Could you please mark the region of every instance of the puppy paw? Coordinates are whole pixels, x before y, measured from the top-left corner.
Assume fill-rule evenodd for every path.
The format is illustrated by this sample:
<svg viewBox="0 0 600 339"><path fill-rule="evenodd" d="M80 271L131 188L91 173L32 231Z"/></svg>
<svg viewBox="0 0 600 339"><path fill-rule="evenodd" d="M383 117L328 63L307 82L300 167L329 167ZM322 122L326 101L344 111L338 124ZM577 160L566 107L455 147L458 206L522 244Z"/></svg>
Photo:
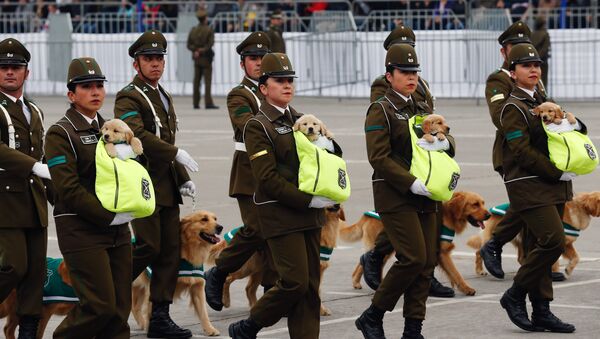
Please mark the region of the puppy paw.
<svg viewBox="0 0 600 339"><path fill-rule="evenodd" d="M434 143L435 140L433 136L429 134L425 134L423 135L423 139L424 139L429 143Z"/></svg>
<svg viewBox="0 0 600 339"><path fill-rule="evenodd" d="M212 326L209 327L204 329L204 334L208 336L219 336L220 334L220 333L217 329Z"/></svg>
<svg viewBox="0 0 600 339"><path fill-rule="evenodd" d="M117 152L114 144L110 143L106 143L108 144L105 144L105 148L107 153L111 158L115 158L117 156Z"/></svg>
<svg viewBox="0 0 600 339"><path fill-rule="evenodd" d="M331 310L326 307L322 304L321 303L320 310L320 315L323 316L330 316L332 314Z"/></svg>
<svg viewBox="0 0 600 339"><path fill-rule="evenodd" d="M468 296L472 296L476 294L476 290L474 289L469 286L463 286L459 288L464 294Z"/></svg>
<svg viewBox="0 0 600 339"><path fill-rule="evenodd" d="M574 115L570 112L566 112L566 118L571 125L575 125L577 122L577 121Z"/></svg>
<svg viewBox="0 0 600 339"><path fill-rule="evenodd" d="M441 132L440 132L436 134L437 139L441 141L445 140L446 138L445 134Z"/></svg>
<svg viewBox="0 0 600 339"><path fill-rule="evenodd" d="M134 137L133 139L132 137L130 144L133 150L133 151L136 155L140 155L143 154L143 149L141 141L138 138Z"/></svg>
<svg viewBox="0 0 600 339"><path fill-rule="evenodd" d="M362 289L362 285L359 283L353 283L353 288L356 289Z"/></svg>
<svg viewBox="0 0 600 339"><path fill-rule="evenodd" d="M480 276L486 276L489 274L485 271L481 270L482 271L476 271L476 274Z"/></svg>

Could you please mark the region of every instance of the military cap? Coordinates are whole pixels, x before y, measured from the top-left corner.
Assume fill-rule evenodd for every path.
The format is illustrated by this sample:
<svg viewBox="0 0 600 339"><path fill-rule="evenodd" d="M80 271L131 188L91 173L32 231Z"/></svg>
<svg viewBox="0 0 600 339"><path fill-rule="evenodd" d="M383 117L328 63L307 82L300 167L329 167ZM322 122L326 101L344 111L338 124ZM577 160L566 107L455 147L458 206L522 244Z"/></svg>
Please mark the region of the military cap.
<svg viewBox="0 0 600 339"><path fill-rule="evenodd" d="M537 51L533 45L528 43L523 43L512 47L510 51L508 56L509 64L509 69L514 70L517 64L532 62L540 62L542 61Z"/></svg>
<svg viewBox="0 0 600 339"><path fill-rule="evenodd" d="M196 12L196 14L197 18L201 19L207 17L207 11L205 9L201 8Z"/></svg>
<svg viewBox="0 0 600 339"><path fill-rule="evenodd" d="M415 35L412 29L409 27L403 25L398 27L397 27L388 35L383 44L385 51L389 49L391 45L396 44L405 43L409 44L413 46L415 45L416 39Z"/></svg>
<svg viewBox="0 0 600 339"><path fill-rule="evenodd" d="M509 43L515 45L521 43L531 43L530 37L531 35L531 31L527 24L519 20L514 23L510 26L499 36L498 41L502 46Z"/></svg>
<svg viewBox="0 0 600 339"><path fill-rule="evenodd" d="M77 58L72 60L69 66L68 73L67 81L67 85L87 82L98 81L107 81L101 70L98 64L94 58L88 57L83 57L81 58Z"/></svg>
<svg viewBox="0 0 600 339"><path fill-rule="evenodd" d="M275 9L271 14L270 18L273 19L281 19L283 18L281 9Z"/></svg>
<svg viewBox="0 0 600 339"><path fill-rule="evenodd" d="M296 77L295 72L291 63L287 55L282 53L267 53L262 59L260 70L261 78L276 77Z"/></svg>
<svg viewBox="0 0 600 339"><path fill-rule="evenodd" d="M386 67L393 67L400 70L412 72L413 71L420 71L419 64L416 52L412 46L408 44L395 44L390 47L387 52L385 61Z"/></svg>
<svg viewBox="0 0 600 339"><path fill-rule="evenodd" d="M8 38L1 41L0 44L0 64L5 65L9 64L14 65L27 65L30 60L30 54L28 50L17 40L13 38Z"/></svg>
<svg viewBox="0 0 600 339"><path fill-rule="evenodd" d="M270 46L271 44L270 39L267 34L261 31L252 33L237 46L236 50L239 55L244 56L248 56L252 55L259 56L263 56L270 51Z"/></svg>
<svg viewBox="0 0 600 339"><path fill-rule="evenodd" d="M159 31L155 30L148 30L139 37L129 48L128 52L131 57L134 58L138 55L166 55L167 42L163 34Z"/></svg>

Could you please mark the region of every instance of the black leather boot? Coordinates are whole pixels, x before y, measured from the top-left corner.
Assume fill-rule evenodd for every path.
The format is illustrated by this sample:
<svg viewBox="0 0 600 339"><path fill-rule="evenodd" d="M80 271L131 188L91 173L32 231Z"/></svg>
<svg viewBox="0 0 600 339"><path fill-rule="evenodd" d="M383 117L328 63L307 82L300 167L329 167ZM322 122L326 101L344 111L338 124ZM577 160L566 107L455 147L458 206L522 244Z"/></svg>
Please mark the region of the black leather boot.
<svg viewBox="0 0 600 339"><path fill-rule="evenodd" d="M405 318L405 322L404 331L401 339L424 339L424 338L421 333L423 320L410 318Z"/></svg>
<svg viewBox="0 0 600 339"><path fill-rule="evenodd" d="M552 332L565 333L571 333L575 331L575 326L571 324L563 322L550 311L549 301L541 300L542 301L536 300L537 301L532 300L531 302L533 311L532 312L531 321L534 326L540 329L547 330Z"/></svg>
<svg viewBox="0 0 600 339"><path fill-rule="evenodd" d="M506 291L501 298L500 301L501 306L505 309L510 320L518 327L527 331L536 331L536 329L529 319L528 317L525 300L526 295L526 291L522 288L514 284L513 286Z"/></svg>
<svg viewBox="0 0 600 339"><path fill-rule="evenodd" d="M217 311L221 311L223 307L222 297L223 293L223 286L226 280L228 274L219 270L216 265L209 270L205 274L205 289L206 301L209 306L213 309Z"/></svg>
<svg viewBox="0 0 600 339"><path fill-rule="evenodd" d="M357 329L361 331L365 339L385 339L385 336L382 322L385 311L378 308L371 304L368 309L363 312L355 322Z"/></svg>
<svg viewBox="0 0 600 339"><path fill-rule="evenodd" d="M248 319L243 320L230 324L228 329L228 333L231 338L236 339L253 339L257 338L257 335L261 328L257 323L252 320L253 319L248 318Z"/></svg>
<svg viewBox="0 0 600 339"><path fill-rule="evenodd" d="M503 244L498 243L493 237L480 248L480 254L483 260L485 266L488 272L493 276L499 279L504 279L504 272L502 268L501 256L502 252L502 248Z"/></svg>
<svg viewBox="0 0 600 339"><path fill-rule="evenodd" d="M29 316L22 316L19 320L19 332L18 339L36 339L37 332L39 320L39 317Z"/></svg>
<svg viewBox="0 0 600 339"><path fill-rule="evenodd" d="M451 288L443 285L433 276L432 275L429 291L429 296L447 298L451 298L455 296L455 291Z"/></svg>
<svg viewBox="0 0 600 339"><path fill-rule="evenodd" d="M566 279L566 275L561 272L553 272L551 273L552 277L552 281L557 282L565 281Z"/></svg>
<svg viewBox="0 0 600 339"><path fill-rule="evenodd" d="M360 259L360 263L363 267L364 277L365 282L371 289L376 290L381 283L381 279L383 267L383 261L384 257L380 254L373 250L371 250L361 255Z"/></svg>
<svg viewBox="0 0 600 339"><path fill-rule="evenodd" d="M169 312L169 303L153 303L151 316L150 318L147 336L149 338L167 338L178 339L183 338L187 339L192 337L192 334L190 330L179 327L170 317Z"/></svg>

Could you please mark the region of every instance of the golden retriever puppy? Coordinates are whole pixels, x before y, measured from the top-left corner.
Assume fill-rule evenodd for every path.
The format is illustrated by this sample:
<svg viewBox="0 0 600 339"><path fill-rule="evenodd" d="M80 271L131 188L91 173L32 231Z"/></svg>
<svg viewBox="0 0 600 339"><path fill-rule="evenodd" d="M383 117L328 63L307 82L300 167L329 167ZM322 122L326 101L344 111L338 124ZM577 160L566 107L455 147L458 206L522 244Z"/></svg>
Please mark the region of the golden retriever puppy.
<svg viewBox="0 0 600 339"><path fill-rule="evenodd" d="M323 122L311 114L305 114L297 120L293 126L293 131L299 131L306 135L308 139L312 142L317 141L319 136L323 136L330 140L334 138L334 135L330 132L328 130Z"/></svg>
<svg viewBox="0 0 600 339"><path fill-rule="evenodd" d="M20 319L16 313L17 303L16 290L13 290L0 306L0 318L8 317L4 327L5 339L15 339L15 333ZM60 301L56 302L43 303L42 312L38 326L36 337L38 339L42 339L44 335L45 330L50 319L54 315L65 316L74 307L76 302L65 302ZM61 279L66 285L71 286L72 284L67 267L64 261L61 261L57 270L59 279Z"/></svg>
<svg viewBox="0 0 600 339"><path fill-rule="evenodd" d="M571 125L576 124L576 120L573 114L569 112L565 113L559 105L555 103L551 102L544 102L533 109L534 114L539 116L546 125L552 123L556 124L560 124L565 117Z"/></svg>
<svg viewBox="0 0 600 339"><path fill-rule="evenodd" d="M450 200L443 203L443 225L456 234L460 234L465 230L467 223L475 227L483 227L484 221L490 217L490 215L485 206L485 202L479 194L472 192L455 192ZM371 250L375 245L375 240L377 236L383 229L383 223L373 214L365 213L357 223L340 229L340 238L347 242L354 242L362 240L366 250ZM457 287L461 292L467 295L474 295L476 291L466 282L456 267L451 257L451 253L455 246L449 238L443 238L439 243L439 249L438 264L442 270L446 273L453 287ZM355 289L361 289L362 287L360 280L363 274L363 269L359 262L352 274L352 284ZM384 262L390 257L388 255Z"/></svg>
<svg viewBox="0 0 600 339"><path fill-rule="evenodd" d="M256 293L264 274L269 270L275 271L269 250L263 250L256 253L237 271L228 276L224 285L223 292L223 303L225 307L230 307L231 303L229 288L233 281L249 277L247 284L245 289L250 308L255 304L257 300ZM326 209L326 223L321 230L321 234L320 245L322 249L320 257L320 282L322 282L324 271L330 266L329 259L333 250L337 245L338 229L342 226L344 226L345 216L343 208L338 204L333 207ZM213 248L211 256L217 256L228 245L224 240ZM331 315L331 311L321 303L320 310L320 314L324 316ZM270 274L277 272L267 272Z"/></svg>
<svg viewBox="0 0 600 339"><path fill-rule="evenodd" d="M221 233L223 227L217 223L217 218L214 213L207 211L198 211L182 218L180 222L181 256L182 261L186 261L195 270L202 271L197 274L182 271L182 267L180 267L174 298L181 298L185 292L190 295L190 303L199 319L204 332L207 336L216 336L220 334L210 321L208 315L204 289L203 265L208 262L211 248L221 240L217 235ZM132 313L139 326L147 330L151 308L151 304L149 300L149 289L150 281L145 271L132 283Z"/></svg>
<svg viewBox="0 0 600 339"><path fill-rule="evenodd" d="M116 144L124 143L129 144L136 155L141 155L143 151L141 140L135 137L133 132L125 122L119 119L112 119L104 123L101 129L102 137L105 144L106 151L111 158L114 158L118 155L115 147Z"/></svg>
<svg viewBox="0 0 600 339"><path fill-rule="evenodd" d="M574 246L574 242L578 239L580 232L588 228L592 217L600 217L600 191L588 193L579 193L574 196L573 200L566 203L563 218L563 222L565 229L565 249L561 256L567 260L567 264L565 268L565 277L569 279L579 261L579 256ZM502 219L502 215L493 214L491 218L485 222L485 229L479 234L471 236L467 241L467 245L476 250L475 270L478 275L486 275L483 265L479 250L483 244L490 239L497 225ZM519 235L511 242L516 246L518 254L517 255L519 263L522 263L524 258L524 252L521 235ZM552 267L552 272L556 273L560 272L559 261L558 259Z"/></svg>
<svg viewBox="0 0 600 339"><path fill-rule="evenodd" d="M432 143L434 142L436 138L441 141L445 140L447 135L449 131L449 127L446 122L444 117L440 115L436 114L430 114L425 117L422 123L423 137L427 142Z"/></svg>

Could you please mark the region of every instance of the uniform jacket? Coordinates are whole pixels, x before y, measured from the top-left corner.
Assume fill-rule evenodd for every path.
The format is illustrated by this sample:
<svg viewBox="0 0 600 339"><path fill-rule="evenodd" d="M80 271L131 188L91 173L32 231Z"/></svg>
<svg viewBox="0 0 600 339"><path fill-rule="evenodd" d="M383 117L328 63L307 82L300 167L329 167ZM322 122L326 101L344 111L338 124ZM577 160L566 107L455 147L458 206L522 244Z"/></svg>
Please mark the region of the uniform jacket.
<svg viewBox="0 0 600 339"><path fill-rule="evenodd" d="M540 120L539 116L533 115L531 110L539 104L520 88L515 87L512 91L500 114L501 133L506 136L502 146L502 154L504 174L504 179L512 209L519 211L540 206L560 204L572 199L572 183L559 180L563 172L556 168L549 159L548 142L547 136ZM582 124L582 134L587 132L586 126Z"/></svg>
<svg viewBox="0 0 600 339"><path fill-rule="evenodd" d="M501 67L488 76L486 83L485 94L487 104L492 121L497 130L493 148L493 165L495 170L502 175L503 174L502 167L501 149L504 138L501 131L500 122L500 114L513 89L514 83L510 76L507 61ZM537 91L541 96L544 101L548 100L544 85L541 81Z"/></svg>
<svg viewBox="0 0 600 339"><path fill-rule="evenodd" d="M254 200L257 207L262 234L266 239L295 232L319 228L324 224L325 220L324 209L308 208L313 195L302 192L298 189L299 162L292 130L293 124L302 114L289 107L293 120L283 115L273 106L264 102L259 113L253 118L248 121L244 131L244 138L256 184ZM341 155L341 151L335 142L336 154Z"/></svg>
<svg viewBox="0 0 600 339"><path fill-rule="evenodd" d="M117 93L114 112L115 117L125 121L142 142L144 150L142 161L151 176L156 194L157 205L164 206L174 206L182 202L178 187L190 179L189 175L182 165L174 161L178 148L174 146L177 127L177 120L171 96L159 85L159 90L168 98L169 107L165 108L158 92L136 76L132 82ZM161 123L159 136L155 135L157 129L152 111L146 99L136 90L135 86L141 89L151 101Z"/></svg>
<svg viewBox="0 0 600 339"><path fill-rule="evenodd" d="M195 65L202 66L210 66L213 60L214 56L213 46L214 44L214 32L211 27L206 24L200 23L191 30L188 36L187 45L188 50L192 51L192 53L197 50L200 50L200 54L199 58L194 58Z"/></svg>
<svg viewBox="0 0 600 339"><path fill-rule="evenodd" d="M256 85L246 77L245 77L241 83L230 91L227 97L227 104L230 118L234 133L234 142L243 144L243 132L245 124L259 112L260 104L264 97ZM234 153L230 177L229 196L234 197L241 195L253 195L255 186L250 163L247 152L236 150Z"/></svg>
<svg viewBox="0 0 600 339"><path fill-rule="evenodd" d="M99 134L75 108L70 108L61 119L49 128L46 136L45 151L56 193L54 215L57 231L59 247L62 253L124 245L130 243L130 233L127 224L109 226L116 214L103 208L95 193L95 181L96 177L95 156ZM104 119L98 114L99 127L104 123Z"/></svg>
<svg viewBox="0 0 600 339"><path fill-rule="evenodd" d="M374 170L372 177L375 208L378 213L415 211L420 212L437 212L437 203L429 198L411 193L409 189L416 177L409 173L412 157L412 146L410 136L408 119L416 114L427 114L431 112L419 111L416 106L406 101L389 88L384 97L371 104L368 110L365 125L368 159ZM454 141L452 137L448 136L451 146L448 152L452 157L454 154ZM421 131L417 130L417 135L422 135Z"/></svg>
<svg viewBox="0 0 600 339"><path fill-rule="evenodd" d="M46 186L50 188L49 183L44 181L32 173L34 163L43 160L43 138L44 134L43 123L39 118L37 111L32 106L29 100L24 99L25 103L31 113L31 119L29 124L20 106L0 92L0 104L6 108L15 129L15 150L9 147L8 125L3 112L0 112L0 168L4 169L0 171L0 207L4 212L0 221L0 228L20 228L47 227L48 223L47 199Z"/></svg>
<svg viewBox="0 0 600 339"><path fill-rule="evenodd" d="M412 96L416 103L426 103L428 106L431 114L435 109L434 102L434 98L430 91L429 86L427 81L420 77L419 78L417 88ZM371 88L370 101L374 102L383 97L386 93L390 86L389 82L386 79L385 74L376 78L372 83Z"/></svg>
<svg viewBox="0 0 600 339"><path fill-rule="evenodd" d="M540 30L536 30L532 32L531 39L532 43L538 52L539 56L546 63L550 57L550 52L551 46L550 37L548 32L545 28Z"/></svg>
<svg viewBox="0 0 600 339"><path fill-rule="evenodd" d="M266 32L271 42L271 52L276 53L286 53L286 49L285 42L283 38L282 31L280 27L275 26L271 25L268 31Z"/></svg>

